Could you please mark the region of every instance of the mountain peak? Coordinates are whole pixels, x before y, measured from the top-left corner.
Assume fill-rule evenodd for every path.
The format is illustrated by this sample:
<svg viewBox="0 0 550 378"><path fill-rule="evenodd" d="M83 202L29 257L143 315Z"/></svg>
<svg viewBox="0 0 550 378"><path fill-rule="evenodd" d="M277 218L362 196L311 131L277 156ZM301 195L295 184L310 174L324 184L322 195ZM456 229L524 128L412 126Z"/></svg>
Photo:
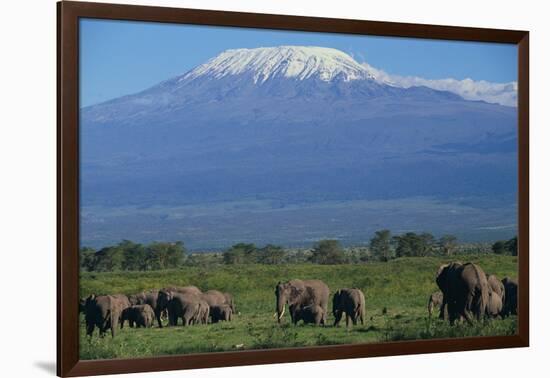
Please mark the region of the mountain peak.
<svg viewBox="0 0 550 378"><path fill-rule="evenodd" d="M277 47L266 47L250 49L237 49L227 50L192 70L183 76L183 80L207 77L219 78L230 75L250 75L255 83L262 83L271 78L279 77L292 78L299 80L314 78L327 82L336 79L347 81L362 79L374 79L367 69L347 54L339 50L331 48L308 46L279 46Z"/></svg>

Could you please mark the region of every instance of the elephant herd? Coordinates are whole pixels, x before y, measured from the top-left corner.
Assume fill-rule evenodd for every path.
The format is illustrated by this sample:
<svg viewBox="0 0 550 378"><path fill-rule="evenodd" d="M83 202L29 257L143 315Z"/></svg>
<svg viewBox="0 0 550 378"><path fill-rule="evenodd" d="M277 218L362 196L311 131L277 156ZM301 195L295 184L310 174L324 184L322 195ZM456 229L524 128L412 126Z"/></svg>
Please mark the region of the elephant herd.
<svg viewBox="0 0 550 378"><path fill-rule="evenodd" d="M430 318L435 309L439 308L439 318L448 320L451 324L464 319L470 324L474 319L479 320L486 317L493 318L499 317L503 318L512 314L517 314L517 296L518 284L516 280L506 277L500 280L494 275L488 275L477 264L454 262L440 266L436 276L436 283L441 291L431 294L428 300L428 311Z"/></svg>
<svg viewBox="0 0 550 378"><path fill-rule="evenodd" d="M231 321L235 311L235 307L232 295L215 290L209 290L205 292L194 286L187 286L183 287L169 287L158 290L152 290L128 296L122 294L110 295L91 295L85 299L80 299L80 311L84 313L87 335L91 336L97 326L101 337L109 330L114 338L117 324L122 328L127 320L131 327L152 327L156 319L159 328L163 327L162 318L167 316L169 325L176 326L181 318L183 325L216 323L220 321Z"/></svg>
<svg viewBox="0 0 550 378"><path fill-rule="evenodd" d="M102 337L109 329L114 338L117 324L122 328L127 320L132 327L152 327L155 322L162 328L162 319L167 317L169 326L176 326L181 318L183 326L231 321L235 311L234 299L231 294L215 290L202 291L194 285L183 287L169 287L128 296L122 294L110 295L92 295L80 301L80 311L84 313L87 335L91 337L96 327ZM430 295L428 302L428 311L430 318L435 310L439 309L439 318L448 320L452 324L463 319L470 323L475 319L480 320L486 317L505 317L511 314L517 314L517 281L507 277L501 280L494 275L487 275L477 264L455 262L440 266L435 281L440 290ZM294 279L286 282L279 282L275 288L276 310L274 316L280 324L287 306L293 325L303 320L304 324L327 325L327 319L330 289L322 280L306 280ZM332 302L333 325L338 326L345 312L347 327L359 323L364 324L366 313L364 292L357 288L342 288L333 293Z"/></svg>
<svg viewBox="0 0 550 378"><path fill-rule="evenodd" d="M296 279L285 282L279 282L276 286L275 290L276 302L276 316L279 324L284 314L286 305L288 305L290 317L293 324L303 321L305 324L326 325L327 321L329 294L329 288L322 280L300 280ZM359 320L363 325L366 312L365 303L365 297L362 291L357 288L344 288L336 291L333 297L332 305L335 327L339 324L344 313L346 314L346 326L350 326L350 320L355 326Z"/></svg>

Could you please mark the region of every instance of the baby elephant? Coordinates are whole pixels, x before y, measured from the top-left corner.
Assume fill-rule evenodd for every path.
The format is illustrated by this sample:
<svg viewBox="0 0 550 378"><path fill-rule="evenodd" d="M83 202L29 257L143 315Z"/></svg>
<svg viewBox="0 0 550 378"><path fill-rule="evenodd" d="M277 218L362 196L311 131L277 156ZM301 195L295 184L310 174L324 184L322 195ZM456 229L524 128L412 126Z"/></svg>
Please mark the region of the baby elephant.
<svg viewBox="0 0 550 378"><path fill-rule="evenodd" d="M211 306L210 309L210 316L211 314L212 323L216 323L220 321L231 321L232 319L233 312L231 306L226 304L222 304L220 305Z"/></svg>
<svg viewBox="0 0 550 378"><path fill-rule="evenodd" d="M428 312L430 319L435 311L439 311L439 315L438 315L440 319L448 320L448 312L447 305L443 305L443 293L440 291L436 291L429 296L428 303Z"/></svg>
<svg viewBox="0 0 550 378"><path fill-rule="evenodd" d="M333 297L333 314L335 318L334 326L338 326L344 312L346 313L346 326L348 327L351 319L353 325L356 325L359 319L363 325L366 310L365 307L365 298L363 293L360 289L354 288L351 289L345 288L337 291Z"/></svg>
<svg viewBox="0 0 550 378"><path fill-rule="evenodd" d="M295 325L301 320L306 324L313 324L317 325L324 324L323 316L324 312L321 306L313 304L306 305L301 304L295 305L288 306L292 317L293 322Z"/></svg>
<svg viewBox="0 0 550 378"><path fill-rule="evenodd" d="M125 321L128 320L130 327L134 327L134 325L139 328L140 327L149 328L153 325L155 318L155 314L153 308L149 304L136 305L126 308L123 312L120 321L122 329Z"/></svg>

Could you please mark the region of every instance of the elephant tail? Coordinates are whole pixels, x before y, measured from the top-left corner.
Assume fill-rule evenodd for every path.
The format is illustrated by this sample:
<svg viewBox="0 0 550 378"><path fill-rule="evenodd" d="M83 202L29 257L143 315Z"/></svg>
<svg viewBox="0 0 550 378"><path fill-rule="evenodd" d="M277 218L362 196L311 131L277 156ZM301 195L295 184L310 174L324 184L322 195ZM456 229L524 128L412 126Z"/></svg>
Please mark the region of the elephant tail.
<svg viewBox="0 0 550 378"><path fill-rule="evenodd" d="M473 294L472 309L478 320L480 320L485 314L487 304L489 300L488 290L483 290L483 287L475 287Z"/></svg>

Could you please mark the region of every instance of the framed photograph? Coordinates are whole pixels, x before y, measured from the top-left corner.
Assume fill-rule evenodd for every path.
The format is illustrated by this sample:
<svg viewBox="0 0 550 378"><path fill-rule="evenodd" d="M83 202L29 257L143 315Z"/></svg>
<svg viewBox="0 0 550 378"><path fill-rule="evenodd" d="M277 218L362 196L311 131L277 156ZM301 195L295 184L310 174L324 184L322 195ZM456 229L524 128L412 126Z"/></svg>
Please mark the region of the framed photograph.
<svg viewBox="0 0 550 378"><path fill-rule="evenodd" d="M58 5L58 376L75 376L516 347L529 346L529 63L529 33L520 31L167 8L63 1Z"/></svg>

